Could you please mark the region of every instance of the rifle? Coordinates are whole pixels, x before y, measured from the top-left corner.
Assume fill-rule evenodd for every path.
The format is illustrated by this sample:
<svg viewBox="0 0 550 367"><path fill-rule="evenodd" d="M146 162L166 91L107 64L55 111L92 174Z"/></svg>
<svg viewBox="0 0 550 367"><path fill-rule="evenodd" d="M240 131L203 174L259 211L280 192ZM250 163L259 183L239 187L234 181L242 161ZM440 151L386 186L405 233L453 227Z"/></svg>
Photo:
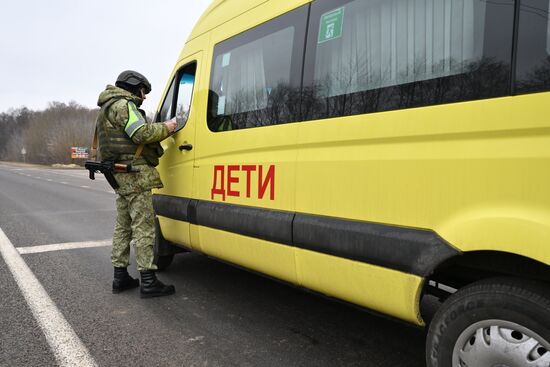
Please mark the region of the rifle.
<svg viewBox="0 0 550 367"><path fill-rule="evenodd" d="M116 163L109 161L100 162L96 161L85 161L85 167L89 172L89 177L91 180L95 180L95 173L99 172L103 174L112 188L115 190L119 188L119 186L113 174L114 172L118 173L122 173L139 172L130 164L124 164Z"/></svg>

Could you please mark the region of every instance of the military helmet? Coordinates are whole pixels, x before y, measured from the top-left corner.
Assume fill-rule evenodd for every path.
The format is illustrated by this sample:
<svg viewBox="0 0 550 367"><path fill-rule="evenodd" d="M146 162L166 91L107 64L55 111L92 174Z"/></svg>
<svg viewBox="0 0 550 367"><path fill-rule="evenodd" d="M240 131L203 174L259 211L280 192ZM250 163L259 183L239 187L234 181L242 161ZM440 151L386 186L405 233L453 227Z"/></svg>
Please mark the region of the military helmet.
<svg viewBox="0 0 550 367"><path fill-rule="evenodd" d="M147 94L152 90L151 85L145 76L135 71L131 70L128 70L121 72L117 79L115 85L120 87L122 83L122 85L126 85L137 88L141 86L145 88Z"/></svg>

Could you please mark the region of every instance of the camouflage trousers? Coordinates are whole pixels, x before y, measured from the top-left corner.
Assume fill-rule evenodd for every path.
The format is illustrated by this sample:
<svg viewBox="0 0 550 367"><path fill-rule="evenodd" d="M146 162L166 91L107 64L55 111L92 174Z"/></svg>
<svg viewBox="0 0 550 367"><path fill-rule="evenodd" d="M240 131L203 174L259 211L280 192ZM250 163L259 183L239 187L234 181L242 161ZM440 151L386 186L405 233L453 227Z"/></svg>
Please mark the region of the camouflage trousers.
<svg viewBox="0 0 550 367"><path fill-rule="evenodd" d="M155 236L154 217L154 213L152 201L152 194L150 190L146 190L141 192L131 193L124 195L117 195L116 203L117 211L117 218L113 238L111 261L115 267L127 267L129 263L130 243L132 242L134 246L138 271L153 270L158 269L154 263L154 240Z"/></svg>

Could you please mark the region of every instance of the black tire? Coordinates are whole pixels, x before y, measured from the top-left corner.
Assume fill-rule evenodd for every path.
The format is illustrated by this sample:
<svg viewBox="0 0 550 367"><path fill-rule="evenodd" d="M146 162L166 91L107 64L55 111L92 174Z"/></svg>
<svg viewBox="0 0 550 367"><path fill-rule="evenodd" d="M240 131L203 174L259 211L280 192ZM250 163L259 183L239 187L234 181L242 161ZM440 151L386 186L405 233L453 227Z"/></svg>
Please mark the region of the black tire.
<svg viewBox="0 0 550 367"><path fill-rule="evenodd" d="M156 262L157 267L159 271L165 270L165 269L169 267L169 266L172 262L174 257L174 253L170 255L158 256Z"/></svg>
<svg viewBox="0 0 550 367"><path fill-rule="evenodd" d="M168 268L172 262L174 257L174 253L168 252L167 249L169 249L171 245L168 242L163 236L161 231L159 222L157 217L155 220L155 232L154 255L155 263L159 271L162 271Z"/></svg>
<svg viewBox="0 0 550 367"><path fill-rule="evenodd" d="M429 328L426 346L427 367L450 367L461 366L461 364L453 364L453 354L457 346L456 356L461 356L467 367L487 366L486 362L478 362L484 357L483 353L489 353L490 360L501 358L498 365L516 366L521 357L516 353L499 353L500 345L519 343L536 340L541 343L531 349L533 354L530 358L536 359L538 363L531 366L550 365L550 356L550 292L547 284L511 278L495 278L474 283L460 290L446 300L434 317ZM475 349L482 343L492 351L488 352L481 348ZM480 334L471 334L472 330L481 330ZM472 363L467 362L472 360L479 361ZM527 365L520 362L520 366Z"/></svg>

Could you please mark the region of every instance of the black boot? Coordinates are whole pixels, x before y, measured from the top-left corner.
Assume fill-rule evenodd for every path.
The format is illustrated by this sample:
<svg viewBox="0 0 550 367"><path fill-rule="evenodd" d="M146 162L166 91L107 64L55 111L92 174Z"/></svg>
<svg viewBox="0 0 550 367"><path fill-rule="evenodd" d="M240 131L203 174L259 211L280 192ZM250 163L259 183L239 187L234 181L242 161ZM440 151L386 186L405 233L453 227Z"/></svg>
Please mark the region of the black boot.
<svg viewBox="0 0 550 367"><path fill-rule="evenodd" d="M172 285L166 285L157 279L154 271L149 270L147 271L141 271L141 289L140 298L147 298L170 295L175 293L175 287Z"/></svg>
<svg viewBox="0 0 550 367"><path fill-rule="evenodd" d="M122 291L135 288L139 286L139 280L131 277L128 273L126 267L114 267L114 278L112 286L112 291L114 294L122 292Z"/></svg>

